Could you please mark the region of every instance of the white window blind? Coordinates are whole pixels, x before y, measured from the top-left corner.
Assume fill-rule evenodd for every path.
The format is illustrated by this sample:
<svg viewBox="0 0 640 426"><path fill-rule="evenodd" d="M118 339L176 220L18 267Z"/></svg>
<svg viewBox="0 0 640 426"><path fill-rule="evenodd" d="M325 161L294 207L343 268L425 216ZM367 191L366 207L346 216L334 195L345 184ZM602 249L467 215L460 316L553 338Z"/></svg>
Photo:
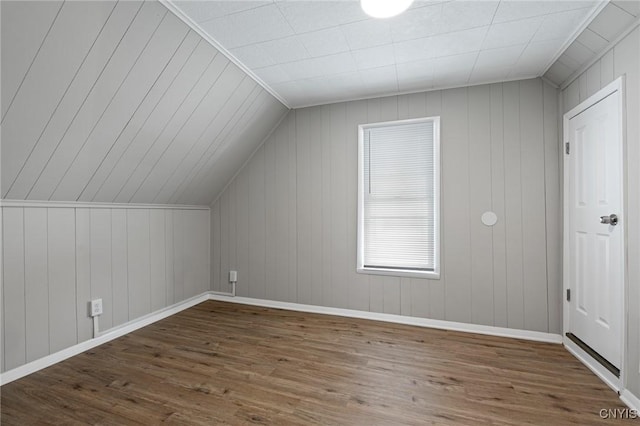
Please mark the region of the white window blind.
<svg viewBox="0 0 640 426"><path fill-rule="evenodd" d="M360 267L367 268L433 272L437 270L436 244L437 240L438 172L438 163L437 119L423 119L377 125L362 126L360 146L361 152L360 202L361 208L359 229L362 234L359 240Z"/></svg>

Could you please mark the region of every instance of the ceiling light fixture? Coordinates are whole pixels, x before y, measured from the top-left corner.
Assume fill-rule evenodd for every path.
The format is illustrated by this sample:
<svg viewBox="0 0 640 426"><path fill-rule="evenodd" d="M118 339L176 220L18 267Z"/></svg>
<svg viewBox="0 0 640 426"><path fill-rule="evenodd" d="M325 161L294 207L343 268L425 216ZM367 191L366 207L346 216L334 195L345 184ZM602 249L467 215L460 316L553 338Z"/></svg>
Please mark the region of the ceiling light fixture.
<svg viewBox="0 0 640 426"><path fill-rule="evenodd" d="M389 18L398 15L408 9L413 2L413 0L361 0L361 7L366 14L374 18Z"/></svg>

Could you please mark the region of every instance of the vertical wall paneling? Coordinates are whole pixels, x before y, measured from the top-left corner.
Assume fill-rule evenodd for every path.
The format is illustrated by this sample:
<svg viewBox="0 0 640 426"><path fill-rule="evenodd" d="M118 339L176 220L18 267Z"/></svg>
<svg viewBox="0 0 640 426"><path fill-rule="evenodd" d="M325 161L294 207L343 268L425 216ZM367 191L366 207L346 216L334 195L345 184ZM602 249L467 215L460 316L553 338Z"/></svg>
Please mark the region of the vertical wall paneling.
<svg viewBox="0 0 640 426"><path fill-rule="evenodd" d="M90 222L91 229L90 230L90 249L91 263L90 267L91 275L91 299L102 299L103 307L103 313L100 317L99 322L101 330L109 330L114 324L114 309L113 286L112 276L113 272L112 259L112 209L99 209L95 208L90 210L91 217Z"/></svg>
<svg viewBox="0 0 640 426"><path fill-rule="evenodd" d="M185 296L184 273L185 263L183 253L185 249L185 240L184 223L185 219L184 215L184 211L175 210L173 213L173 237L174 259L174 265L173 269L174 273L174 287L173 294L174 301L184 300Z"/></svg>
<svg viewBox="0 0 640 426"><path fill-rule="evenodd" d="M547 286L546 231L545 161L544 152L543 93L541 80L528 80L520 82L520 110L521 122L520 126L521 138L522 215L523 225L522 239L523 253L523 266L524 322L525 328L540 331L548 331L548 305L547 292L541 290Z"/></svg>
<svg viewBox="0 0 640 426"><path fill-rule="evenodd" d="M370 291L369 296L370 310L376 312L384 312L384 283L385 281L383 276L373 275L369 276ZM374 123L382 121L381 114L381 99L377 98L378 99L371 99L367 100L367 123ZM357 158L356 160L356 168L357 166Z"/></svg>
<svg viewBox="0 0 640 426"><path fill-rule="evenodd" d="M493 325L494 321L493 270L493 253L488 248L493 246L492 233L491 228L481 223L481 217L484 212L491 210L492 171L491 144L491 108L486 106L491 97L491 86L485 85L468 88L469 119L469 198L471 257L471 307L472 322L478 324Z"/></svg>
<svg viewBox="0 0 640 426"><path fill-rule="evenodd" d="M166 293L167 295L166 286L167 286L165 265L167 262L166 254L165 217L165 211L158 209L151 209L149 212L149 230L150 252L150 303L152 312L167 306Z"/></svg>
<svg viewBox="0 0 640 426"><path fill-rule="evenodd" d="M558 264L552 264L558 244L553 226L548 226L548 218L559 215L558 190L558 160L553 158L557 137L553 99L557 91L539 79L364 100L293 110L244 166L212 206L212 241L225 241L212 244L212 285L215 289L217 277L225 278L235 259L239 273L238 294L253 297L398 314L534 330L558 330L560 318L552 304L557 304ZM441 116L442 173L441 278L437 280L356 274L357 128L359 124L426 116ZM488 228L480 222L481 213L492 209L498 216L498 224Z"/></svg>
<svg viewBox="0 0 640 426"><path fill-rule="evenodd" d="M229 246L230 234L230 203L229 201L232 191L227 191L222 196L220 200L219 211L219 224L225 223L225 226L219 226L219 241L220 267L217 278L219 281L216 288L220 291L224 291L228 280L228 272L230 269L230 250Z"/></svg>
<svg viewBox="0 0 640 426"><path fill-rule="evenodd" d="M472 318L470 247L469 188L469 167L468 90L465 88L443 91L441 128L442 148L442 196L443 212L444 248L443 253L445 265L444 273L445 285L445 319L462 322L471 322Z"/></svg>
<svg viewBox="0 0 640 426"><path fill-rule="evenodd" d="M265 244L266 248L265 257L265 297L268 299L276 299L277 289L277 272L276 255L285 248L277 246L277 235L278 231L276 222L277 218L276 209L276 142L283 131L284 126L282 124L277 131L265 141L264 148L264 178L265 212L264 210L265 223L270 225L266 226L265 233Z"/></svg>
<svg viewBox="0 0 640 426"><path fill-rule="evenodd" d="M127 212L127 242L128 264L128 278L129 286L128 290L129 306L129 318L136 318L151 312L150 301L150 279L149 275L150 263L149 209L129 209Z"/></svg>
<svg viewBox="0 0 640 426"><path fill-rule="evenodd" d="M586 74L587 82L587 97L591 96L600 89L601 77L601 63L597 62L588 69Z"/></svg>
<svg viewBox="0 0 640 426"><path fill-rule="evenodd" d="M296 132L295 136L296 150L296 175L297 189L296 193L297 223L297 300L301 303L312 304L311 270L312 266L311 221L312 216L311 201L312 196L311 189L311 168L310 141L311 137L310 130L310 109L302 109L295 112ZM242 206L238 205L239 214Z"/></svg>
<svg viewBox="0 0 640 426"><path fill-rule="evenodd" d="M346 285L348 289L347 299L348 303L348 308L369 311L369 275L356 273L356 261L357 249L356 242L357 226L357 165L349 167L348 161L357 160L358 140L358 126L367 122L367 101L348 102L346 106L345 140L346 148L345 153L347 164L347 171L345 176L347 191L347 226L346 230L347 236L347 280ZM309 217L303 217L303 212L299 212L299 222L308 221ZM304 164L298 163L298 169L304 168ZM310 258L309 263L314 261Z"/></svg>
<svg viewBox="0 0 640 426"><path fill-rule="evenodd" d="M416 312L414 315L421 316L426 316L436 319L445 319L445 287L446 283L443 277L443 272L446 268L446 260L444 257L442 249L445 236L444 221L445 220L441 219L440 229L441 233L441 245L440 243L441 253L440 259L441 265L441 280L427 280L428 284L428 305L415 306L412 310ZM426 108L425 116L430 117L442 116L442 91L426 92L425 108ZM424 281L422 280L412 279L412 284L415 290L416 284L421 287ZM416 289L417 294L425 293L425 288ZM443 141L441 136L441 156L440 163L442 168L442 147ZM443 211L443 197L441 194L441 216ZM443 188L441 180L441 192ZM443 176L441 169L441 179Z"/></svg>
<svg viewBox="0 0 640 426"><path fill-rule="evenodd" d="M275 214L275 226L276 234L274 250L276 257L276 271L275 300L288 301L289 285L289 227L290 213L295 216L295 210L289 212L289 187L288 183L289 177L289 129L292 115L289 115L283 122L276 133L275 148Z"/></svg>
<svg viewBox="0 0 640 426"><path fill-rule="evenodd" d="M493 260L492 271L493 276L494 318L493 325L506 328L508 324L507 311L506 233L505 188L504 126L503 84L492 84L491 89L490 100L491 120L491 210L497 215L498 221L491 229L492 235L492 256ZM554 142L557 142L557 132L550 135L556 138Z"/></svg>
<svg viewBox="0 0 640 426"><path fill-rule="evenodd" d="M75 208L53 208L48 210L48 264L49 286L49 327L50 350L53 353L77 343L76 273L76 263Z"/></svg>
<svg viewBox="0 0 640 426"><path fill-rule="evenodd" d="M129 320L128 259L127 224L127 211L124 209L113 209L111 213L112 218L111 227L112 234L111 239L112 256L111 260L112 264L112 291L113 303L112 307L113 315L113 326L121 325Z"/></svg>
<svg viewBox="0 0 640 426"><path fill-rule="evenodd" d="M208 212L201 210L185 210L180 213L183 215L183 252L182 250L183 264L184 290L183 299L190 298L208 290L209 286L209 240L208 236L210 233ZM227 284L229 279L224 279L223 291L229 291Z"/></svg>
<svg viewBox="0 0 640 426"><path fill-rule="evenodd" d="M103 313L100 317L100 331L104 331L208 290L210 281L209 210L205 208L187 209L175 208L105 207L101 205L76 207L46 206L2 207L2 250L3 276L2 285L3 343L1 357L6 371L92 338L93 324L89 312L89 301L102 298ZM178 292L180 298L174 298L174 282L185 282ZM180 227L174 230L174 215L178 216ZM174 278L174 269L185 272ZM181 245L174 248L174 234Z"/></svg>
<svg viewBox="0 0 640 426"><path fill-rule="evenodd" d="M6 369L10 369L25 363L26 357L25 297L25 291L24 228L24 212L22 208L3 208L3 278L4 348L5 352L3 357Z"/></svg>
<svg viewBox="0 0 640 426"><path fill-rule="evenodd" d="M42 208L24 208L24 228L25 302L25 319L26 325L25 329L26 341L26 362L30 362L49 354L49 302L48 285L47 220L47 210Z"/></svg>
<svg viewBox="0 0 640 426"><path fill-rule="evenodd" d="M210 244L211 244L212 261L211 262L211 285L213 291L221 291L221 277L222 273L221 256L222 249L221 240L222 230L220 225L221 221L221 202L220 200L211 207L211 225L212 235Z"/></svg>
<svg viewBox="0 0 640 426"><path fill-rule="evenodd" d="M263 146L256 153L252 161L252 167L249 176L249 233L250 237L249 246L249 296L259 298L265 298L266 243L265 200L265 147Z"/></svg>
<svg viewBox="0 0 640 426"><path fill-rule="evenodd" d="M174 251L174 210L165 210L165 256L166 260L165 265L166 295L166 304L171 305L176 302L174 295L175 280L174 271L175 256Z"/></svg>
<svg viewBox="0 0 640 426"><path fill-rule="evenodd" d="M75 210L76 219L75 222L75 231L76 239L75 243L76 263L75 267L76 273L76 290L75 288L76 302L77 334L77 341L80 342L90 339L93 333L93 327L92 320L90 316L89 303L92 298L91 290L91 217L89 208L79 208Z"/></svg>
<svg viewBox="0 0 640 426"><path fill-rule="evenodd" d="M345 183L347 179L348 161L346 154L348 140L346 136L346 103L331 106L330 119L331 185L331 237L332 291L333 297L332 306L346 308L348 304L347 281L348 258L347 253L347 210L347 187Z"/></svg>
<svg viewBox="0 0 640 426"><path fill-rule="evenodd" d="M4 313L4 302L5 298L4 293L4 253L5 245L3 237L3 223L4 209L0 206L0 241L3 241L3 244L0 244L0 268L2 268L0 271L0 338L0 354L2 354L0 361L0 371L5 371L5 354L4 350L5 332L5 325L6 323Z"/></svg>
<svg viewBox="0 0 640 426"><path fill-rule="evenodd" d="M522 180L521 163L522 157L520 135L520 82L511 82L503 84L504 142L505 190L504 198L505 202L506 247L507 295L507 327L524 328L523 257L523 251L522 230L523 226L522 213Z"/></svg>
<svg viewBox="0 0 640 426"><path fill-rule="evenodd" d="M247 297L249 293L249 216L248 207L249 209L249 177L247 169L242 169L235 181L236 187L236 230L237 240L236 244L238 281L236 285L236 289L237 295ZM212 230L212 237L216 232Z"/></svg>
<svg viewBox="0 0 640 426"><path fill-rule="evenodd" d="M561 206L560 164L562 157L562 152L559 148L558 137L558 122L557 91L545 84L543 90L544 114L543 118L544 140L545 196L546 254L546 262L548 293L547 295L549 332L561 333L562 311L562 281L562 232L561 225L562 221Z"/></svg>

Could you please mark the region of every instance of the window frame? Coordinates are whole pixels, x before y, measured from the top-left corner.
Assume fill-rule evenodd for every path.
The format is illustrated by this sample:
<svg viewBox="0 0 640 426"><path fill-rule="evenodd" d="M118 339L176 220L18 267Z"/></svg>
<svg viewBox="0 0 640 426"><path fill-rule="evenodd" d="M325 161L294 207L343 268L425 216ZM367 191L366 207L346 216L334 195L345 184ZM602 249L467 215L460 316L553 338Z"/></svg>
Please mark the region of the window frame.
<svg viewBox="0 0 640 426"><path fill-rule="evenodd" d="M440 238L441 216L441 177L440 116L418 118L362 124L358 125L358 149L357 212L357 259L356 272L366 274L433 279L440 279L441 242ZM413 269L385 268L364 267L364 260L364 133L366 129L383 127L399 126L427 122L433 122L433 129L434 181L434 210L435 214L434 221L434 271L428 271Z"/></svg>

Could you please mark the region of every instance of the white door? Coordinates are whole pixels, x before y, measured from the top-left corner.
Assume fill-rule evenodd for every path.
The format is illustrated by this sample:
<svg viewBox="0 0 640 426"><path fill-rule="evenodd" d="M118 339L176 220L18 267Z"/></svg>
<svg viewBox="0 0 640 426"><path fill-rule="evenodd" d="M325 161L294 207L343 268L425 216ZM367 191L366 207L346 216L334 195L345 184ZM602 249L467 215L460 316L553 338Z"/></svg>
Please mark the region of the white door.
<svg viewBox="0 0 640 426"><path fill-rule="evenodd" d="M568 131L569 151L567 155L568 206L569 269L570 309L568 330L617 368L621 368L622 352L623 289L624 257L623 173L623 147L620 126L621 113L620 100L620 90L615 90L603 99L585 109L569 119Z"/></svg>

